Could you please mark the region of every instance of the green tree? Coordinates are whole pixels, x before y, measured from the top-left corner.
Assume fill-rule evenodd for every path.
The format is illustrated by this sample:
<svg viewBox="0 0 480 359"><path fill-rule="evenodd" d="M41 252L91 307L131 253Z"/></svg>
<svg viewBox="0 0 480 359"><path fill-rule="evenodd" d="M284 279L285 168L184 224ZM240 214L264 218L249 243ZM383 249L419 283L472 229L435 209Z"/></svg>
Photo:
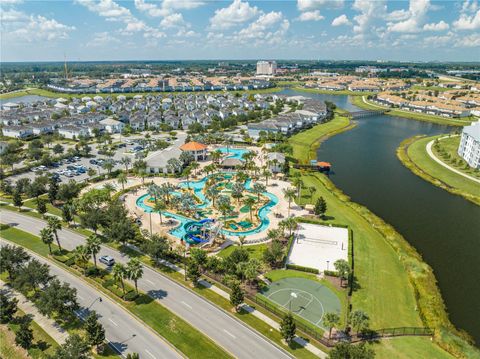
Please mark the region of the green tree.
<svg viewBox="0 0 480 359"><path fill-rule="evenodd" d="M62 145L57 143L52 149L54 153L58 155L58 154L62 154L64 151L64 149Z"/></svg>
<svg viewBox="0 0 480 359"><path fill-rule="evenodd" d="M49 253L52 254L52 251L51 246L54 240L54 237L51 231L51 230L47 227L40 229L40 237L43 243L48 245L49 249Z"/></svg>
<svg viewBox="0 0 480 359"><path fill-rule="evenodd" d="M84 269L84 273L85 275L88 265L89 256L90 254L86 245L79 245L75 248L74 253L74 255L76 262L77 265Z"/></svg>
<svg viewBox="0 0 480 359"><path fill-rule="evenodd" d="M190 258L198 264L200 270L203 270L207 262L207 253L206 251L199 248L194 247L190 249Z"/></svg>
<svg viewBox="0 0 480 359"><path fill-rule="evenodd" d="M323 323L325 326L325 327L329 329L329 340L331 337L332 329L336 327L339 323L340 322L340 318L338 314L333 312L327 312L326 314L325 312L323 319Z"/></svg>
<svg viewBox="0 0 480 359"><path fill-rule="evenodd" d="M376 356L374 350L370 348L363 342L359 344L354 345L344 341L340 341L340 342L336 344L334 348L329 352L328 359L372 359Z"/></svg>
<svg viewBox="0 0 480 359"><path fill-rule="evenodd" d="M23 317L20 323L19 329L18 330L15 334L15 340L16 344L25 349L29 349L32 345L33 341L33 332L30 326L31 319L27 317L27 318Z"/></svg>
<svg viewBox="0 0 480 359"><path fill-rule="evenodd" d="M94 233L87 238L86 245L86 246L88 253L93 256L92 257L94 262L95 268L97 268L97 262L96 257L99 252L100 252L101 246L101 240Z"/></svg>
<svg viewBox="0 0 480 359"><path fill-rule="evenodd" d="M264 251L263 256L264 261L266 262L273 268L277 267L283 258L284 254L283 246L279 240L275 239L271 243L269 247Z"/></svg>
<svg viewBox="0 0 480 359"><path fill-rule="evenodd" d="M135 290L138 295L138 288L137 284L139 279L143 276L143 267L139 259L135 258L133 258L128 261L126 268L128 278L134 281L135 289Z"/></svg>
<svg viewBox="0 0 480 359"><path fill-rule="evenodd" d="M369 327L369 318L368 314L361 310L356 310L352 312L351 312L349 316L350 322L352 326L355 330L358 333Z"/></svg>
<svg viewBox="0 0 480 359"><path fill-rule="evenodd" d="M343 280L348 278L349 274L350 276L351 271L350 267L347 261L343 259L340 259L334 262L334 266L340 277L341 281L341 285L343 285Z"/></svg>
<svg viewBox="0 0 480 359"><path fill-rule="evenodd" d="M287 189L283 189L284 198L288 201L288 217L290 217L291 203L295 198L296 194L296 192L294 188L285 188Z"/></svg>
<svg viewBox="0 0 480 359"><path fill-rule="evenodd" d="M48 216L47 219L47 227L55 237L57 244L61 252L62 250L62 249L60 241L58 234L58 230L61 230L62 226L61 225L61 221L56 217L52 216Z"/></svg>
<svg viewBox="0 0 480 359"><path fill-rule="evenodd" d="M15 276L25 263L30 259L30 256L22 247L11 245L0 246L0 272L6 271L8 274L8 278L11 283L14 280Z"/></svg>
<svg viewBox="0 0 480 359"><path fill-rule="evenodd" d="M13 194L13 202L14 206L18 207L19 211L23 205L23 202L20 191L16 190L15 190Z"/></svg>
<svg viewBox="0 0 480 359"><path fill-rule="evenodd" d="M57 279L55 278L50 281L48 286L43 289L39 294L39 297L37 303L37 307L42 314L51 316L53 313L57 313L59 317L65 320L74 317L74 311L79 308L76 295L76 289L71 287L68 283L62 283Z"/></svg>
<svg viewBox="0 0 480 359"><path fill-rule="evenodd" d="M86 333L86 339L89 345L96 347L97 349L103 345L105 341L105 330L102 325L98 320L98 316L95 311L91 311L85 320L84 326Z"/></svg>
<svg viewBox="0 0 480 359"><path fill-rule="evenodd" d="M128 353L126 357L126 359L140 359L140 357L138 353Z"/></svg>
<svg viewBox="0 0 480 359"><path fill-rule="evenodd" d="M287 313L280 324L280 331L284 340L288 343L291 343L295 337L296 329L296 325L293 317L291 313Z"/></svg>
<svg viewBox="0 0 480 359"><path fill-rule="evenodd" d="M190 259L188 261L187 267L187 271L186 273L188 278L191 280L194 285L196 285L201 276L199 266L194 260Z"/></svg>
<svg viewBox="0 0 480 359"><path fill-rule="evenodd" d="M144 244L143 247L144 251L154 259L157 264L160 259L164 258L167 253L168 253L170 245L166 236L161 236L157 234L153 234Z"/></svg>
<svg viewBox="0 0 480 359"><path fill-rule="evenodd" d="M44 215L47 211L46 201L44 199L40 198L39 198L36 200L37 204L37 210L40 214Z"/></svg>
<svg viewBox="0 0 480 359"><path fill-rule="evenodd" d="M65 222L70 223L73 219L74 217L72 211L72 207L69 203L65 203L62 207L62 218Z"/></svg>
<svg viewBox="0 0 480 359"><path fill-rule="evenodd" d="M89 350L90 350L88 343L77 334L75 333L68 337L63 345L57 349L52 358L53 359L86 359L90 358Z"/></svg>
<svg viewBox="0 0 480 359"><path fill-rule="evenodd" d="M319 197L316 202L314 207L314 211L315 215L323 217L325 214L327 210L327 204L323 197Z"/></svg>
<svg viewBox="0 0 480 359"><path fill-rule="evenodd" d="M238 313L239 307L243 302L244 300L244 294L241 288L239 283L235 280L231 289L230 298L230 302L234 307Z"/></svg>
<svg viewBox="0 0 480 359"><path fill-rule="evenodd" d="M55 204L54 203L57 198L59 187L58 183L54 177L50 177L49 184L48 194L48 198L51 204Z"/></svg>
<svg viewBox="0 0 480 359"><path fill-rule="evenodd" d="M40 263L37 259L33 258L25 265L19 270L17 275L13 283L14 287L19 289L25 292L33 289L35 293L42 286L46 286L52 278L49 272L49 265Z"/></svg>
<svg viewBox="0 0 480 359"><path fill-rule="evenodd" d="M120 173L117 177L117 179L118 183L122 186L122 190L125 190L125 185L127 182L127 177L125 173Z"/></svg>
<svg viewBox="0 0 480 359"><path fill-rule="evenodd" d="M248 207L250 216L250 220L253 221L253 212L255 208L255 206L254 208L256 202L255 198L248 196L243 200L243 204Z"/></svg>
<svg viewBox="0 0 480 359"><path fill-rule="evenodd" d="M114 279L117 283L120 282L122 288L123 296L125 296L125 285L124 280L127 276L127 272L126 268L123 264L119 263L115 263L112 269L112 275Z"/></svg>
<svg viewBox="0 0 480 359"><path fill-rule="evenodd" d="M2 324L6 324L12 321L14 316L17 311L17 306L18 300L15 298L10 299L2 292L0 292L0 323Z"/></svg>
<svg viewBox="0 0 480 359"><path fill-rule="evenodd" d="M158 200L155 204L153 210L159 214L160 223L162 226L163 222L162 217L162 213L167 207L164 201L162 200Z"/></svg>

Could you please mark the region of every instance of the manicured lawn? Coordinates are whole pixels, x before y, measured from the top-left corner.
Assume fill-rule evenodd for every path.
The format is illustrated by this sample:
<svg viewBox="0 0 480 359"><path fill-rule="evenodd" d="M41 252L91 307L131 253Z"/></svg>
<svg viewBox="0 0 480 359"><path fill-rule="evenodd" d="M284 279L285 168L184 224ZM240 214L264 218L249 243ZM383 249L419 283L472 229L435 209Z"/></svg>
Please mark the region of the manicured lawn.
<svg viewBox="0 0 480 359"><path fill-rule="evenodd" d="M434 184L448 190L452 193L462 195L480 205L480 184L462 176L442 166L431 158L426 151L426 145L433 139L444 136L443 135L438 136L428 137L416 139L408 146L407 153L407 158L403 158L400 152L399 156L402 162L410 161L422 171L419 171L414 168L411 171ZM446 140L441 140L440 143L444 141L449 141L448 145L453 146L458 137L454 137ZM432 177L430 178L426 177L420 172L423 171L427 175ZM469 176L474 176L474 174L466 172ZM443 161L437 152L437 157ZM445 161L448 165L452 166L452 164ZM399 150L402 151L402 144ZM407 165L408 168L412 167Z"/></svg>
<svg viewBox="0 0 480 359"><path fill-rule="evenodd" d="M49 355L52 355L57 347L58 347L58 343L39 326L35 321L31 321L30 326L32 330L33 334L33 343L32 347L28 350L29 356L35 359L38 358L45 358ZM19 328L19 324L10 323L8 326L13 332L17 332ZM16 317L21 317L26 314L18 308L16 315Z"/></svg>
<svg viewBox="0 0 480 359"><path fill-rule="evenodd" d="M2 359L16 359L25 358L21 349L16 346L15 341L15 336L13 332L8 330L8 326L4 325L0 325L0 352Z"/></svg>
<svg viewBox="0 0 480 359"><path fill-rule="evenodd" d="M363 109L370 110L375 110L384 109L389 110L388 115L395 116L417 120L421 121L432 122L445 125L458 126L464 126L469 124L474 118L450 119L439 116L425 114L402 110L396 109L392 109L372 103L367 100L364 103L363 96L358 96L356 97L352 97L351 100L352 104Z"/></svg>
<svg viewBox="0 0 480 359"><path fill-rule="evenodd" d="M288 278L295 277L308 279L313 280L318 280L316 275L312 273L308 273L306 272L288 269L280 269L276 270L272 270L266 273L265 276L267 278L272 282L277 281L284 278Z"/></svg>
<svg viewBox="0 0 480 359"><path fill-rule="evenodd" d="M427 337L398 337L398 338L380 341L378 344L374 344L373 347L377 355L376 358L401 359L421 358L450 359L454 358L454 357L439 347L431 344L431 339Z"/></svg>
<svg viewBox="0 0 480 359"><path fill-rule="evenodd" d="M312 200L306 190L302 191L301 203L313 202L320 196L324 197L328 206L326 223L340 223L348 225L353 232L355 263L355 275L358 285L351 298L353 310L360 309L366 311L370 317L370 326L374 329L405 326L425 326L416 308L420 305L416 300L412 280L416 281L416 288L421 298L422 309L427 319L437 322L442 321L449 324L443 303L430 268L422 261L420 257L394 229L360 205L350 202L348 197L343 194L322 174L305 171L302 175L304 189L313 186L317 189ZM290 140L297 158L307 153L308 144L326 135L329 130L319 124L313 129L293 136ZM405 357L417 357L413 354L419 350L430 351L436 345L430 341L417 341L415 346L402 348Z"/></svg>
<svg viewBox="0 0 480 359"><path fill-rule="evenodd" d="M140 295L135 304L131 302L127 303L119 300L101 287L98 282L92 279L83 278L108 294L113 299L128 309L188 357L195 358L200 358L205 357L206 353L216 358L230 358L229 354L211 340L185 321L171 312L160 304L145 294ZM38 237L17 229L3 225L0 231L0 237L20 245L35 252L45 257L48 257L48 247L40 241ZM78 275L78 272L69 269L72 273ZM52 246L53 251L58 248Z"/></svg>
<svg viewBox="0 0 480 359"><path fill-rule="evenodd" d="M249 252L250 258L255 258L261 260L263 255L263 253L268 246L267 244L259 244L257 245L244 245L243 248ZM219 256L224 258L229 256L236 248L240 247L236 245L232 245L228 247L219 252L218 255Z"/></svg>
<svg viewBox="0 0 480 359"><path fill-rule="evenodd" d="M310 88L306 88L297 86L293 88L293 90L314 93L322 94L337 95L346 95L353 96L372 95L376 93L372 92L358 92L347 90L325 90Z"/></svg>

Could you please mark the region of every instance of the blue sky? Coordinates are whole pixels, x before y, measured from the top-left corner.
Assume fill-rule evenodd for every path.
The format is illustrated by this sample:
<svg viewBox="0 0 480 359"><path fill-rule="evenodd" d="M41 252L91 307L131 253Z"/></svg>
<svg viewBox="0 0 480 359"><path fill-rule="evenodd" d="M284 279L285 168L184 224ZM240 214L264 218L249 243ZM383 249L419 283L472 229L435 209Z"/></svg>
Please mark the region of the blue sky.
<svg viewBox="0 0 480 359"><path fill-rule="evenodd" d="M107 60L239 59L351 59L421 61L425 60L452 61L480 61L480 5L477 0L453 1L414 0L397 1L377 0L329 0L265 1L151 0L134 0L128 1L106 0L44 1L32 0L1 0L1 61L46 61L63 60L64 54L72 61Z"/></svg>

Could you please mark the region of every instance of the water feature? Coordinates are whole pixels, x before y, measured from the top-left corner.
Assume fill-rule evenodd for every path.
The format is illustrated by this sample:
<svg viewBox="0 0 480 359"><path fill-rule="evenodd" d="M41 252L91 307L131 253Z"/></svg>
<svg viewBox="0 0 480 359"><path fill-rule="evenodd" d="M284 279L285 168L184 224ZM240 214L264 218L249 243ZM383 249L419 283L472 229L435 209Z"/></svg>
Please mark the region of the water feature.
<svg viewBox="0 0 480 359"><path fill-rule="evenodd" d="M50 98L47 97L35 95L23 95L25 96L11 97L13 98L4 99L0 99L0 107L6 103L23 103L27 104L28 103L32 103L38 101L43 101Z"/></svg>
<svg viewBox="0 0 480 359"><path fill-rule="evenodd" d="M225 154L227 154L227 158L239 159L242 160L242 155L245 153L249 152L248 150L239 148L234 148L228 147L230 148L222 147L218 149L221 152Z"/></svg>
<svg viewBox="0 0 480 359"><path fill-rule="evenodd" d="M317 152L318 159L332 162L333 168L332 181L356 202L364 205L396 228L422 255L424 259L433 269L453 323L469 332L480 344L480 278L477 264L480 256L480 207L460 197L438 188L418 177L400 163L396 156L396 149L402 140L417 134L434 135L451 131L450 127L384 115L357 120L356 128L333 137L326 141ZM280 93L291 95L301 95L334 102L339 107L354 111L359 109L350 103L347 96L322 95L286 90Z"/></svg>

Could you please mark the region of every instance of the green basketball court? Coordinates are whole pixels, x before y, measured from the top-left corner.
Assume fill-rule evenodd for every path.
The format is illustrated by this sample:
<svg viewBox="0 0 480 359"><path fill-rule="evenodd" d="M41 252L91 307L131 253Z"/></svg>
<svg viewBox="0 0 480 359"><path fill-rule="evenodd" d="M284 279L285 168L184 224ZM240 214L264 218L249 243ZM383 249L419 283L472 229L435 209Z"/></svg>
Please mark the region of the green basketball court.
<svg viewBox="0 0 480 359"><path fill-rule="evenodd" d="M262 295L266 297L271 301L286 309L319 327L323 328L322 321L324 313L330 312L334 312L341 315L341 302L334 292L319 282L303 278L285 278L274 282L269 286L267 290L263 291Z"/></svg>

